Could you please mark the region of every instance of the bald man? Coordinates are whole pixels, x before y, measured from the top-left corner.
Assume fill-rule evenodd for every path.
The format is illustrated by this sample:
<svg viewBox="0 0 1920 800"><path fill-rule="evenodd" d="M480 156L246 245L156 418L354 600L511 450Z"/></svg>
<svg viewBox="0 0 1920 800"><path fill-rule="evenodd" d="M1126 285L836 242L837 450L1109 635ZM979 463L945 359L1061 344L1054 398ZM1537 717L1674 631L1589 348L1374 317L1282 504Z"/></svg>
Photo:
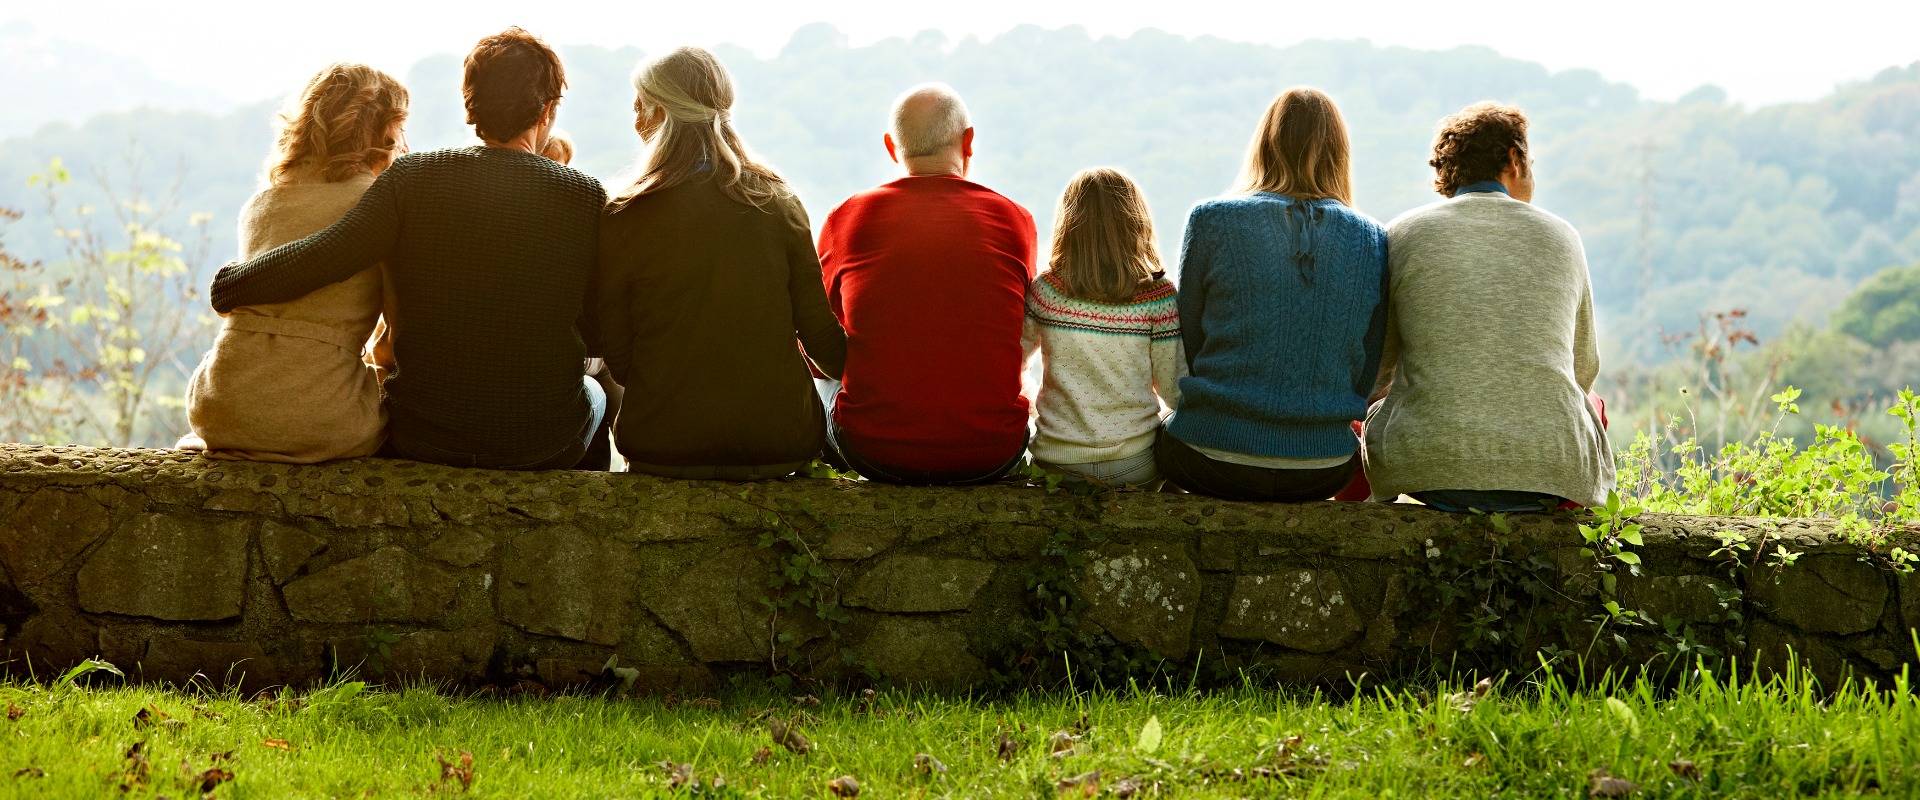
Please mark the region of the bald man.
<svg viewBox="0 0 1920 800"><path fill-rule="evenodd" d="M965 103L945 84L925 84L906 91L894 104L890 129L882 138L887 154L907 175L850 198L832 212L823 225L818 246L829 299L848 336L844 383L831 400L827 460L872 480L909 485L964 485L997 481L1019 464L1028 440L1028 404L1021 394L1022 334L1026 288L1035 275L1036 232L1030 212L1003 196L968 179L975 138Z"/></svg>

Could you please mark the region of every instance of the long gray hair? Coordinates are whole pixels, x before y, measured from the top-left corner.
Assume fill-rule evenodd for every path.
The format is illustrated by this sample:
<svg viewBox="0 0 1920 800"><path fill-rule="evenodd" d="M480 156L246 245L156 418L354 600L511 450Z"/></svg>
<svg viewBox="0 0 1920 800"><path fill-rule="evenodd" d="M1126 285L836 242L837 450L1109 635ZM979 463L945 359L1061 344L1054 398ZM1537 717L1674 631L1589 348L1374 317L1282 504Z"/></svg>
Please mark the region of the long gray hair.
<svg viewBox="0 0 1920 800"><path fill-rule="evenodd" d="M655 135L652 150L640 175L611 201L616 212L638 197L683 183L699 172L704 159L721 191L734 201L760 208L780 196L785 181L772 169L755 161L733 128L730 113L736 91L728 73L711 51L696 47L681 47L642 66L632 78L636 94L636 112L651 108L664 112L664 120Z"/></svg>

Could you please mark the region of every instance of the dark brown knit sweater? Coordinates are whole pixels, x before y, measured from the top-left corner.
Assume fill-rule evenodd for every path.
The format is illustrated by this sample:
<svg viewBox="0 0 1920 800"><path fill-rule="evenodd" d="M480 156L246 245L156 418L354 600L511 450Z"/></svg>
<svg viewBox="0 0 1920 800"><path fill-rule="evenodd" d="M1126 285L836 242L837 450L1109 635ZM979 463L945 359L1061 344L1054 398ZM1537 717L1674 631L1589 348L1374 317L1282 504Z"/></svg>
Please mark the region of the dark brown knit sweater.
<svg viewBox="0 0 1920 800"><path fill-rule="evenodd" d="M821 450L825 414L813 387L808 358L824 373L838 378L845 362L846 338L827 301L806 212L790 193L759 209L724 196L707 172L676 186L637 198L601 223L597 301L605 359L627 391L614 431L618 448L635 468L785 466L812 459Z"/></svg>
<svg viewBox="0 0 1920 800"><path fill-rule="evenodd" d="M595 241L607 195L596 179L540 156L516 150L478 146L413 154L395 160L344 218L320 232L220 270L210 291L214 308L223 313L236 307L288 301L353 275L378 261L387 264L396 307L385 309L394 331L396 369L387 381L393 442L405 453L417 445L444 452L535 460L558 452L581 435L589 411L582 381L582 360L589 350L579 329L595 258Z"/></svg>

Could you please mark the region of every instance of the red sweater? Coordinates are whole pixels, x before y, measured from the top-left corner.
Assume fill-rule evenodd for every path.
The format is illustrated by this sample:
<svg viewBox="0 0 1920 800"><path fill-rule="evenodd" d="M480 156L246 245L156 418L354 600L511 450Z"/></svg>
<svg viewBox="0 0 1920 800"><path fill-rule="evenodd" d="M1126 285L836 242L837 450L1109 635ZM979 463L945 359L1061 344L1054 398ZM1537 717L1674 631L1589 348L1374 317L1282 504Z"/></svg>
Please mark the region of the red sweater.
<svg viewBox="0 0 1920 800"><path fill-rule="evenodd" d="M847 333L847 361L834 416L850 446L871 460L906 469L954 472L991 469L1018 455L1027 437L1028 403L1021 395L1022 335L1026 290L1035 273L1036 232L1028 211L992 190L960 178L909 176L854 196L833 211L823 225L818 246L829 301Z"/></svg>

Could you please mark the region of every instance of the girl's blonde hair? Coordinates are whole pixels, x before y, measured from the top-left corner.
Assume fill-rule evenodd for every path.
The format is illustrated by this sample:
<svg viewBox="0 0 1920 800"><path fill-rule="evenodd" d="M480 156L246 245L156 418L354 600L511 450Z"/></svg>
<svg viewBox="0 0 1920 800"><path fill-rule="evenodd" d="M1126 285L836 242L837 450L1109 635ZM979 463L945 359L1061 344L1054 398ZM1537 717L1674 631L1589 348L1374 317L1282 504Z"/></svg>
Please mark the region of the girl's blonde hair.
<svg viewBox="0 0 1920 800"><path fill-rule="evenodd" d="M409 94L404 85L390 75L366 65L342 62L329 65L312 77L296 101L279 116L280 130L268 171L268 184L278 186L294 182L304 170L313 172L329 183L359 174L380 172L391 164L399 142L389 136L391 130L407 118Z"/></svg>
<svg viewBox="0 0 1920 800"><path fill-rule="evenodd" d="M1332 100L1325 93L1310 87L1295 87L1282 92L1270 105L1253 140L1236 190L1243 193L1270 192L1304 200L1331 198L1351 207L1353 195L1349 137L1343 118Z"/></svg>
<svg viewBox="0 0 1920 800"><path fill-rule="evenodd" d="M1066 294L1080 299L1111 303L1125 302L1154 280L1161 269L1149 208L1139 187L1125 174L1109 167L1083 170L1071 179L1062 196L1056 216L1050 265Z"/></svg>
<svg viewBox="0 0 1920 800"><path fill-rule="evenodd" d="M682 47L643 66L633 77L636 114L652 108L664 113L663 123L654 136L653 148L638 179L611 201L617 211L636 198L683 183L702 169L702 162L714 172L714 180L724 194L735 201L758 208L778 198L785 183L773 169L755 161L731 125L730 111L735 95L733 81L713 53L699 47Z"/></svg>

